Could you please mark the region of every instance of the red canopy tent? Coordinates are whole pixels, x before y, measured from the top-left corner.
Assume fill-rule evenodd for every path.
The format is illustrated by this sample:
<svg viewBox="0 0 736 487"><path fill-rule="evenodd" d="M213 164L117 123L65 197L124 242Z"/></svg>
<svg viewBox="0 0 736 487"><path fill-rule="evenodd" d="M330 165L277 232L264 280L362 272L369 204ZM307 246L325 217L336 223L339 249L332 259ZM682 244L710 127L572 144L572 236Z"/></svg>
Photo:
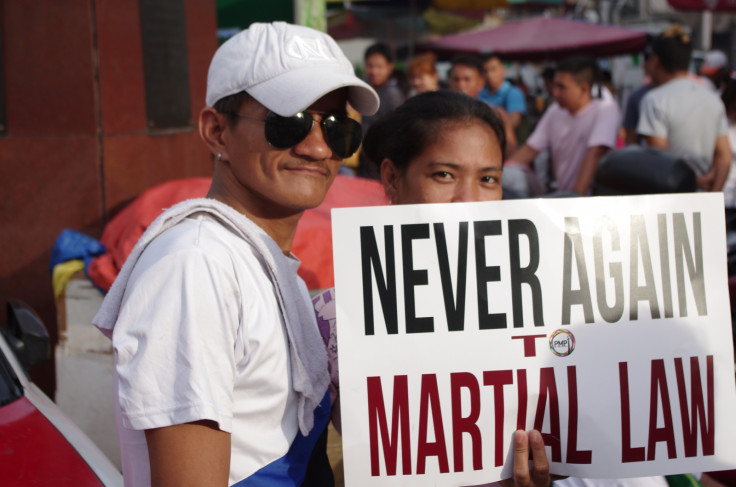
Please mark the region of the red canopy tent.
<svg viewBox="0 0 736 487"><path fill-rule="evenodd" d="M674 8L678 10L693 11L699 11L710 10L716 12L736 12L736 0L668 0L668 3Z"/></svg>
<svg viewBox="0 0 736 487"><path fill-rule="evenodd" d="M495 53L504 59L530 61L553 60L573 55L608 56L642 51L646 42L646 33L621 27L588 23L583 21L555 18L541 18L535 18L508 22L495 28L445 36L437 40L422 43L417 46L417 50L431 50L441 57L461 53L472 54Z"/></svg>

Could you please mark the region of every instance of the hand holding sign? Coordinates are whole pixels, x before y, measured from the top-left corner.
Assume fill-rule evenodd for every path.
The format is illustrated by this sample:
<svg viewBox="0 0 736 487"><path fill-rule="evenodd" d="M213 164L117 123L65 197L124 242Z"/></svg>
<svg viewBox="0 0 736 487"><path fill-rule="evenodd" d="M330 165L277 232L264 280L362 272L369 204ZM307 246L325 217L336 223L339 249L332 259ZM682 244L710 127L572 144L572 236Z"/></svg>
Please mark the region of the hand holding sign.
<svg viewBox="0 0 736 487"><path fill-rule="evenodd" d="M524 430L517 430L514 435L514 459L513 478L504 480L500 483L505 487L527 487L538 486L545 487L549 486L551 482L551 478L549 474L549 467L544 444L541 434L534 429L527 434ZM533 467L530 471L529 464L530 457L533 457Z"/></svg>

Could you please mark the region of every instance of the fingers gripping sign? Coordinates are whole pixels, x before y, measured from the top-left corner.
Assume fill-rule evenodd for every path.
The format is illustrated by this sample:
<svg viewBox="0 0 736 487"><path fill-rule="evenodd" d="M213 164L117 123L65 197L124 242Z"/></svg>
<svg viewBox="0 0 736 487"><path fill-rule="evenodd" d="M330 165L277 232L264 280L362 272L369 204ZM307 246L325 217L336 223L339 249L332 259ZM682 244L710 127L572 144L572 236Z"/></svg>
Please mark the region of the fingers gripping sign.
<svg viewBox="0 0 736 487"><path fill-rule="evenodd" d="M552 480L549 473L549 465L542 437L538 431L532 430L528 434L522 430L517 430L514 435L513 479L504 479L501 483L504 487L545 487L549 486ZM531 470L529 464L530 456L532 460Z"/></svg>

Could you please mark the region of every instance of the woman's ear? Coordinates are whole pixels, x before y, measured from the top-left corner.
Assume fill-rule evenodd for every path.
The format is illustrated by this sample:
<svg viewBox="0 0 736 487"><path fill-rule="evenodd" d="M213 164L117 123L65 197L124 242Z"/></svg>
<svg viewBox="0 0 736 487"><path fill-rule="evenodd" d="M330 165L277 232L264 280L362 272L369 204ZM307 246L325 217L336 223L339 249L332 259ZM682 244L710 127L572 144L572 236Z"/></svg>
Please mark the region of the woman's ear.
<svg viewBox="0 0 736 487"><path fill-rule="evenodd" d="M210 150L218 160L229 160L226 150L229 133L226 129L228 124L227 115L222 114L217 112L214 108L206 107L200 112L199 119L199 132L201 137Z"/></svg>
<svg viewBox="0 0 736 487"><path fill-rule="evenodd" d="M381 162L380 171L381 181L384 187L385 192L389 199L390 203L396 201L398 193L398 188L401 177L400 171L390 159L386 158Z"/></svg>

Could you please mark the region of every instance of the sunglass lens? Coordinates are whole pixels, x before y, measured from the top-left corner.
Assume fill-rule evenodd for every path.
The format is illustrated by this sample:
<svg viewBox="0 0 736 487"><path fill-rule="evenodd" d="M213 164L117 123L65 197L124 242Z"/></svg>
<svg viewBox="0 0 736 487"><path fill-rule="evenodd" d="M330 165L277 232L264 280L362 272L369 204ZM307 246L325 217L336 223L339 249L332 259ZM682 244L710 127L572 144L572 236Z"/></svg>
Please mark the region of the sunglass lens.
<svg viewBox="0 0 736 487"><path fill-rule="evenodd" d="M354 154L358 149L361 143L362 137L361 125L356 121L347 117L339 117L331 115L324 119L322 123L327 144L333 150L335 154L342 158L347 158Z"/></svg>
<svg viewBox="0 0 736 487"><path fill-rule="evenodd" d="M270 111L266 119L265 128L265 139L274 147L280 149L284 149L292 147L306 138L311 129L313 121L312 116L306 112L301 112L292 117L282 117Z"/></svg>

